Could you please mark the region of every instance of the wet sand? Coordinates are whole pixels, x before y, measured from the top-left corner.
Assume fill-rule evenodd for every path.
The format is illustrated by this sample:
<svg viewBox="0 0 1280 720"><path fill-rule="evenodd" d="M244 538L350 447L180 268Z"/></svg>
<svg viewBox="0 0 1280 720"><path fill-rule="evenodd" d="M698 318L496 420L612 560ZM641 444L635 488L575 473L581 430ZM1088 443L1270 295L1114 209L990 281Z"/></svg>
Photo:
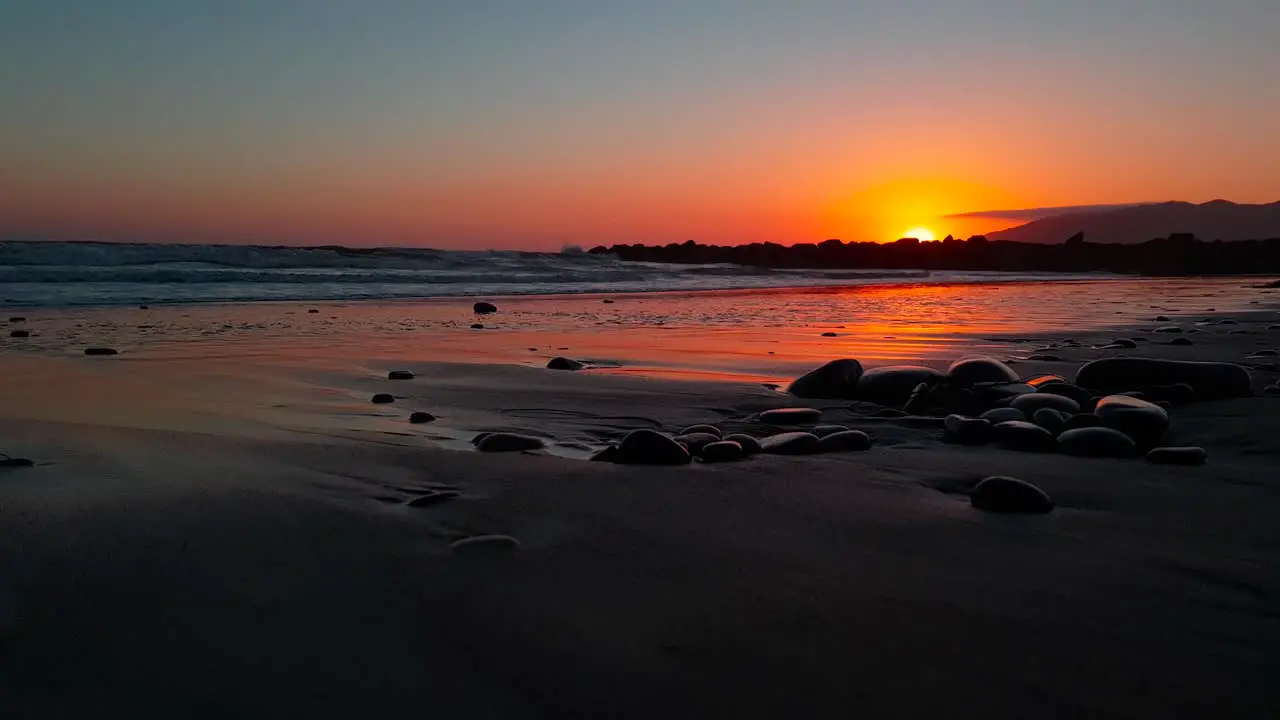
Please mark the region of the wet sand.
<svg viewBox="0 0 1280 720"><path fill-rule="evenodd" d="M1277 395L1198 403L1174 408L1170 442L1206 447L1210 463L1186 468L948 445L936 426L874 418L861 403L798 400L768 388L770 361L723 373L731 382L608 369L570 373L453 355L443 341L429 354L316 339L142 342L113 358L80 357L52 321L27 312L37 345L0 352L0 451L34 459L36 467L0 471L0 708L15 717L231 716L684 717L716 715L849 717L1271 717L1280 713L1271 682L1280 668L1280 569ZM868 431L877 441L869 452L663 468L588 463L580 458L636 427L673 431L699 421L761 433L759 410L796 405L822 408L823 419ZM1080 362L1118 352L1093 347L1156 325L1141 307L1110 328L958 332L923 360L936 365L976 348L1013 360L1019 373L1073 374ZM1230 326L1213 324L1226 313L1178 316L1196 345L1176 348L1155 332L1135 356L1228 360L1252 364L1256 391L1280 376L1255 350L1280 346L1276 311L1265 305L1248 314L1243 294ZM999 474L1030 480L1054 496L1058 509L1046 516L1000 516L974 510L965 493L981 477ZM476 431L513 430L547 438L546 452L477 454L467 441ZM451 542L482 534L510 534L522 545L511 557L450 554ZM156 324L177 321L215 309L164 309ZM411 501L442 489L458 495L416 508ZM435 423L409 425L412 410L431 411ZM389 368L414 370L413 381L388 381ZM375 391L397 395L389 406L368 403Z"/></svg>

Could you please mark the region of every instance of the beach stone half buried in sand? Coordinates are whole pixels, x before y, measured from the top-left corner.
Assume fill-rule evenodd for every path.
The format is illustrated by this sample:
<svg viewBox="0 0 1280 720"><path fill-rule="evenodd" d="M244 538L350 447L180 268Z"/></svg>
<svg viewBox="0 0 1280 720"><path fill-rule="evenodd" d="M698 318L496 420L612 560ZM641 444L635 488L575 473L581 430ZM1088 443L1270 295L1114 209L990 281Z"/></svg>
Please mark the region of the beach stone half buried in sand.
<svg viewBox="0 0 1280 720"><path fill-rule="evenodd" d="M85 356L113 356L118 354L117 350L111 348L99 347L86 348L83 352Z"/></svg>
<svg viewBox="0 0 1280 720"><path fill-rule="evenodd" d="M1207 460L1208 454L1203 448L1192 446L1182 447L1163 447L1153 449L1146 454L1146 461L1153 464L1195 466L1203 465Z"/></svg>
<svg viewBox="0 0 1280 720"><path fill-rule="evenodd" d="M759 416L759 422L780 425L796 425L814 423L820 419L822 411L812 408L782 408L761 412Z"/></svg>
<svg viewBox="0 0 1280 720"><path fill-rule="evenodd" d="M1137 349L1137 342L1131 339L1125 338L1117 338L1112 340L1110 344L1105 347L1123 349Z"/></svg>
<svg viewBox="0 0 1280 720"><path fill-rule="evenodd" d="M1150 402L1124 395L1111 395L1101 399L1093 412L1100 420L1102 425L1119 431L1130 437L1140 448L1150 448L1156 445L1163 437L1169 426L1170 420L1166 410Z"/></svg>
<svg viewBox="0 0 1280 720"><path fill-rule="evenodd" d="M722 437L722 433L720 429L712 425L706 424L697 424L686 427L678 435L687 435L697 433L708 433L714 435L718 438Z"/></svg>
<svg viewBox="0 0 1280 720"><path fill-rule="evenodd" d="M536 450L545 447L542 439L535 437L513 433L496 432L485 435L477 444L477 449L482 452L516 452Z"/></svg>
<svg viewBox="0 0 1280 720"><path fill-rule="evenodd" d="M1017 421L1027 421L1027 415L1017 408L1006 407L992 409L981 414L980 418L986 420L994 425L1002 422Z"/></svg>
<svg viewBox="0 0 1280 720"><path fill-rule="evenodd" d="M1169 344L1173 346L1191 346L1194 344L1191 339L1184 337L1176 337L1171 340Z"/></svg>
<svg viewBox="0 0 1280 720"><path fill-rule="evenodd" d="M951 414L944 419L944 427L945 439L955 443L974 446L983 445L991 441L994 436L993 424L986 419L976 418L969 418L955 414Z"/></svg>
<svg viewBox="0 0 1280 720"><path fill-rule="evenodd" d="M1056 438L1047 430L1037 425L1023 421L1011 421L995 424L994 429L996 438L1002 446L1009 449L1027 452L1050 452L1056 448Z"/></svg>
<svg viewBox="0 0 1280 720"><path fill-rule="evenodd" d="M850 428L843 425L829 424L815 426L808 431L821 438L840 432L848 431Z"/></svg>
<svg viewBox="0 0 1280 720"><path fill-rule="evenodd" d="M1059 449L1065 454L1082 457L1113 458L1126 458L1135 456L1138 451L1133 440L1123 433L1107 427L1090 427L1064 431L1058 438Z"/></svg>
<svg viewBox="0 0 1280 720"><path fill-rule="evenodd" d="M1081 387L1065 382L1053 382L1044 384L1038 388L1037 392L1045 394L1058 395L1069 398L1077 402L1082 410L1092 409L1093 399L1093 394Z"/></svg>
<svg viewBox="0 0 1280 720"><path fill-rule="evenodd" d="M1021 411L1029 416L1033 416L1036 411L1043 408L1051 408L1069 414L1074 414L1080 412L1081 408L1077 401L1068 397L1051 393L1038 392L1033 394L1022 395L1012 400L1010 406Z"/></svg>
<svg viewBox="0 0 1280 720"><path fill-rule="evenodd" d="M1031 422L1047 430L1051 433L1056 436L1062 433L1065 429L1070 415L1061 411L1051 408L1045 407L1037 410L1032 415Z"/></svg>
<svg viewBox="0 0 1280 720"><path fill-rule="evenodd" d="M371 402L375 404L385 404L394 403L395 399L393 395L386 393L379 393L372 396Z"/></svg>
<svg viewBox="0 0 1280 720"><path fill-rule="evenodd" d="M1077 385L1099 393L1116 393L1184 382L1195 389L1197 399L1216 399L1247 396L1251 394L1251 376L1246 368L1232 363L1184 361L1143 358L1106 358L1090 362L1081 367L1076 378Z"/></svg>
<svg viewBox="0 0 1280 720"><path fill-rule="evenodd" d="M787 392L795 396L810 399L855 399L859 381L863 374L863 368L857 359L839 359L831 361L816 369L809 372L794 380L787 388Z"/></svg>
<svg viewBox="0 0 1280 720"><path fill-rule="evenodd" d="M819 438L811 433L803 432L788 432L766 437L759 441L763 453L782 455L807 455L822 452Z"/></svg>
<svg viewBox="0 0 1280 720"><path fill-rule="evenodd" d="M847 452L859 452L869 450L872 446L872 440L868 434L859 430L847 430L827 435L819 439L820 451L824 453Z"/></svg>
<svg viewBox="0 0 1280 720"><path fill-rule="evenodd" d="M980 481L970 495L971 504L976 508L990 512L1005 513L1044 514L1053 511L1054 503L1048 494L1034 485L1015 478L1000 476L993 476Z"/></svg>
<svg viewBox="0 0 1280 720"><path fill-rule="evenodd" d="M738 443L746 456L750 456L758 454L762 451L759 441L753 437L742 433L736 433L725 436L724 440Z"/></svg>
<svg viewBox="0 0 1280 720"><path fill-rule="evenodd" d="M681 435L674 437L675 441L686 446L691 454L698 455L702 449L707 445L721 441L719 434L703 433L690 433Z"/></svg>
<svg viewBox="0 0 1280 720"><path fill-rule="evenodd" d="M428 412L422 411L414 411L409 418L409 422L413 424L422 424L431 422L435 420L435 416Z"/></svg>
<svg viewBox="0 0 1280 720"><path fill-rule="evenodd" d="M733 441L716 441L702 447L698 457L705 463L732 462L744 459L746 455L741 445Z"/></svg>
<svg viewBox="0 0 1280 720"><path fill-rule="evenodd" d="M1019 375L1001 361L988 356L976 355L962 358L951 364L948 369L946 375L951 381L966 385L988 382L1003 383L1019 383Z"/></svg>
<svg viewBox="0 0 1280 720"><path fill-rule="evenodd" d="M494 305L488 302L481 301L473 304L473 311L478 314L488 314L497 312L498 308Z"/></svg>
<svg viewBox="0 0 1280 720"><path fill-rule="evenodd" d="M488 560L496 561L509 559L517 553L522 547L520 542L511 536L503 535L480 535L457 540L450 545L450 554L456 558L481 561Z"/></svg>
<svg viewBox="0 0 1280 720"><path fill-rule="evenodd" d="M388 380L412 380L416 376L411 371L405 370L393 370L388 373Z"/></svg>
<svg viewBox="0 0 1280 720"><path fill-rule="evenodd" d="M670 437L649 429L638 429L628 433L618 447L613 457L613 462L624 464L651 465L684 465L691 462L691 456L686 448Z"/></svg>
<svg viewBox="0 0 1280 720"><path fill-rule="evenodd" d="M940 372L931 368L916 366L897 365L879 367L866 371L859 380L857 388L857 399L893 408L902 408L907 402L919 384L933 385L941 383L946 377Z"/></svg>
<svg viewBox="0 0 1280 720"><path fill-rule="evenodd" d="M583 369L585 365L578 361L563 357L555 357L550 360L546 367L549 369L575 371Z"/></svg>

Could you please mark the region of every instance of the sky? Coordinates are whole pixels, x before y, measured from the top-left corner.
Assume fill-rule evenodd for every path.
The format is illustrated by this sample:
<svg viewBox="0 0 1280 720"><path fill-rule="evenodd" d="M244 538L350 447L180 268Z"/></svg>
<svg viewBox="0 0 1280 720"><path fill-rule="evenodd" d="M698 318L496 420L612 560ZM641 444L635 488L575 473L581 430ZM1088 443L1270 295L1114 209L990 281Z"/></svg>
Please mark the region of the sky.
<svg viewBox="0 0 1280 720"><path fill-rule="evenodd" d="M0 238L25 238L544 249L614 243L888 241L918 227L963 236L1018 224L1017 209L1172 200L1280 201L1280 2L1271 0L521 0L0 0Z"/></svg>

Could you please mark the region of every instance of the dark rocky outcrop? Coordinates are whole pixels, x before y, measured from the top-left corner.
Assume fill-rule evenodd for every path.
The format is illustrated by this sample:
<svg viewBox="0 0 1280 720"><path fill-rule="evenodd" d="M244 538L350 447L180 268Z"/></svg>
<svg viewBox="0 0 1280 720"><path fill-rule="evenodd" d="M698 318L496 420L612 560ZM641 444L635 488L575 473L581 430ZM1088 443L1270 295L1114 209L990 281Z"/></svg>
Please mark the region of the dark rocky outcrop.
<svg viewBox="0 0 1280 720"><path fill-rule="evenodd" d="M976 508L990 512L1007 513L1042 514L1051 512L1054 508L1054 503L1048 494L1033 484L1012 477L994 476L981 480L970 494L971 504Z"/></svg>
<svg viewBox="0 0 1280 720"><path fill-rule="evenodd" d="M1247 369L1231 363L1182 361L1144 358L1106 358L1087 363L1078 371L1075 384L1099 393L1116 393L1181 383L1194 387L1197 399L1204 400L1247 396L1251 394L1251 378Z"/></svg>
<svg viewBox="0 0 1280 720"><path fill-rule="evenodd" d="M798 397L813 399L855 399L859 381L863 374L863 369L859 361L852 359L839 359L830 362L794 380L787 388L787 392Z"/></svg>

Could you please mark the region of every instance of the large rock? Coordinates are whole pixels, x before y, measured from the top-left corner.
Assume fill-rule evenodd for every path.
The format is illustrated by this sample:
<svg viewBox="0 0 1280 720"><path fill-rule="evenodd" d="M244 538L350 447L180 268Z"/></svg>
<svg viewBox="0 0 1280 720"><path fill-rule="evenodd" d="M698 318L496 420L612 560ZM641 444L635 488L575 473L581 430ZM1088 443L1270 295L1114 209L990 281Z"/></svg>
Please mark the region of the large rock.
<svg viewBox="0 0 1280 720"><path fill-rule="evenodd" d="M1036 392L1038 393L1019 396L1010 402L1010 406L1021 411L1029 416L1033 416L1036 411L1043 408L1051 408L1070 415L1080 412L1080 404L1074 400L1066 396L1050 393Z"/></svg>
<svg viewBox="0 0 1280 720"><path fill-rule="evenodd" d="M736 433L725 436L724 440L738 443L742 448L743 452L746 456L750 456L758 454L762 451L759 441L754 437L740 433Z"/></svg>
<svg viewBox="0 0 1280 720"><path fill-rule="evenodd" d="M550 360L546 366L548 369L574 371L583 369L585 365L578 361L563 357L555 357Z"/></svg>
<svg viewBox="0 0 1280 720"><path fill-rule="evenodd" d="M1056 448L1056 440L1054 435L1047 430L1032 423L1021 421L1011 421L995 424L994 429L995 436L1000 445L1009 449L1027 452L1050 452Z"/></svg>
<svg viewBox="0 0 1280 720"><path fill-rule="evenodd" d="M789 455L802 455L815 454L821 452L821 445L818 437L808 432L788 432L767 437L760 440L761 451L766 454Z"/></svg>
<svg viewBox="0 0 1280 720"><path fill-rule="evenodd" d="M859 381L863 374L863 368L857 359L839 359L830 362L795 379L786 389L789 393L798 397L813 399L855 399Z"/></svg>
<svg viewBox="0 0 1280 720"><path fill-rule="evenodd" d="M1106 427L1091 427L1068 430L1058 436L1058 448L1065 454L1084 457L1096 457L1125 458L1134 456L1137 451L1134 441L1122 432Z"/></svg>
<svg viewBox="0 0 1280 720"><path fill-rule="evenodd" d="M900 408L905 405L919 384L933 385L941 383L946 377L940 372L931 368L916 366L885 366L871 369L864 373L858 383L857 390L857 399L889 407Z"/></svg>
<svg viewBox="0 0 1280 720"><path fill-rule="evenodd" d="M477 444L477 448L482 452L517 452L535 450L543 448L545 444L540 438L513 433L500 432L486 434Z"/></svg>
<svg viewBox="0 0 1280 720"><path fill-rule="evenodd" d="M684 465L691 462L691 456L686 448L670 437L649 429L639 429L630 432L619 445L612 461L623 464L652 465Z"/></svg>
<svg viewBox="0 0 1280 720"><path fill-rule="evenodd" d="M859 430L847 430L825 436L819 439L820 451L824 453L841 452L855 452L869 450L873 444L869 434Z"/></svg>
<svg viewBox="0 0 1280 720"><path fill-rule="evenodd" d="M782 408L764 411L759 414L759 422L778 425L797 425L817 423L821 416L821 411L813 408Z"/></svg>
<svg viewBox="0 0 1280 720"><path fill-rule="evenodd" d="M496 306L488 302L481 301L474 304L473 307L474 312L478 314L487 314L494 313L498 310Z"/></svg>
<svg viewBox="0 0 1280 720"><path fill-rule="evenodd" d="M965 385L989 382L998 383L1016 383L1020 380L1018 374L1002 362L992 357L978 355L963 358L951 364L946 373L947 377L953 382Z"/></svg>
<svg viewBox="0 0 1280 720"><path fill-rule="evenodd" d="M1252 380L1247 369L1233 363L1168 360L1145 358L1106 358L1087 363L1078 371L1076 385L1101 393L1114 393L1184 383L1194 388L1198 400L1249 396L1251 393Z"/></svg>
<svg viewBox="0 0 1280 720"><path fill-rule="evenodd" d="M971 504L976 508L987 511L1005 513L1045 514L1053 511L1054 503L1047 493L1030 483L1012 477L994 476L980 481L970 495Z"/></svg>
<svg viewBox="0 0 1280 720"><path fill-rule="evenodd" d="M1182 447L1168 447L1154 448L1146 454L1146 461L1153 464L1196 466L1203 465L1207 460L1207 452L1202 448L1194 446L1186 446Z"/></svg>
<svg viewBox="0 0 1280 720"><path fill-rule="evenodd" d="M1170 420L1166 410L1150 402L1125 395L1113 395L1101 398L1094 412L1104 426L1120 431L1134 440L1140 448L1150 448L1155 446L1163 437L1169 426Z"/></svg>

